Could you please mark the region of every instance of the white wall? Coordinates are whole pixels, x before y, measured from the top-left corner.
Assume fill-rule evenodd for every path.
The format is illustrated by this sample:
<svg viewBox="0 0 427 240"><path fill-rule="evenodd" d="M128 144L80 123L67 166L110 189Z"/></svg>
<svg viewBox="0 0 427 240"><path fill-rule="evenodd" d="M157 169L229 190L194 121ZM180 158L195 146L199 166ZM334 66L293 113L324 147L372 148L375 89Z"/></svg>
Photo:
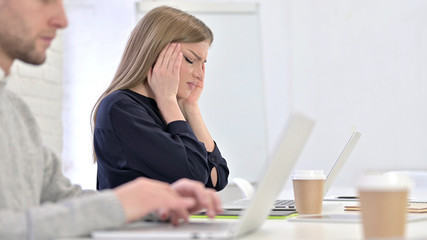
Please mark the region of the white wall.
<svg viewBox="0 0 427 240"><path fill-rule="evenodd" d="M317 126L310 142L299 164L300 168L318 167L325 166L335 159L353 129L359 129L363 134L359 143L349 161L334 186L350 186L356 181L359 174L366 170L383 171L399 169L427 169L427 124L427 26L427 2L419 0L400 1L396 0L361 0L357 1L341 0L315 1L301 0L292 2L292 30L292 88L294 107L301 109L317 120Z"/></svg>

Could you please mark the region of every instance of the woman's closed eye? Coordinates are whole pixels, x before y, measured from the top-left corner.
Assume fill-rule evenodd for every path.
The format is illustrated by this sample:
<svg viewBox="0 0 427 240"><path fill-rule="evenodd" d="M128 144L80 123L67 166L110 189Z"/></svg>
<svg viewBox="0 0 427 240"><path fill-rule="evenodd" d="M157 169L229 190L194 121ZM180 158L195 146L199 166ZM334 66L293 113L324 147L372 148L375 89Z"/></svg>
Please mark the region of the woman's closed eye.
<svg viewBox="0 0 427 240"><path fill-rule="evenodd" d="M185 59L188 63L193 64L193 61L192 61L188 58L185 56L184 57Z"/></svg>

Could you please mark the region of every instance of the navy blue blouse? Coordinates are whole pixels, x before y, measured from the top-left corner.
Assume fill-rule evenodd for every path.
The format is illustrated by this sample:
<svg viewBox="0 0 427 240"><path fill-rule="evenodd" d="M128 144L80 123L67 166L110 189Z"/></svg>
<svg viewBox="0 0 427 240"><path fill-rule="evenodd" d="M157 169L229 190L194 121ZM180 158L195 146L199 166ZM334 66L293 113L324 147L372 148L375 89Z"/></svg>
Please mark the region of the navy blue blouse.
<svg viewBox="0 0 427 240"><path fill-rule="evenodd" d="M97 190L113 188L130 181L141 176L166 182L171 183L181 178L193 179L204 183L206 187L214 188L218 191L223 189L227 185L229 172L226 161L222 156L216 144L213 152L207 152L204 144L197 139L188 122L184 121L175 121L166 125L154 99L146 97L130 90L119 90L109 95L101 101L97 113L97 118L94 133L94 147L97 158ZM213 187L210 174L213 167L217 168L218 176L217 185Z"/></svg>

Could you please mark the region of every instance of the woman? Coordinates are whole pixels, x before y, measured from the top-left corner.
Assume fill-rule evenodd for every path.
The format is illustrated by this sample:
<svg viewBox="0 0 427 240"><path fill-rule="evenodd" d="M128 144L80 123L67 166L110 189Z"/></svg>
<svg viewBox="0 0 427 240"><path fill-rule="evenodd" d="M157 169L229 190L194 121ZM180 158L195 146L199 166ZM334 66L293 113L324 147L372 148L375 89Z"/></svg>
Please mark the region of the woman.
<svg viewBox="0 0 427 240"><path fill-rule="evenodd" d="M181 178L188 178L200 181L206 186L220 191L226 186L229 172L227 165L204 123L198 104L204 85L205 65L209 48L213 40L213 34L205 24L195 17L177 9L165 6L153 9L144 16L131 34L120 64L112 82L96 103L92 113L94 125L94 148L98 164L97 189L113 188L141 176L171 183Z"/></svg>

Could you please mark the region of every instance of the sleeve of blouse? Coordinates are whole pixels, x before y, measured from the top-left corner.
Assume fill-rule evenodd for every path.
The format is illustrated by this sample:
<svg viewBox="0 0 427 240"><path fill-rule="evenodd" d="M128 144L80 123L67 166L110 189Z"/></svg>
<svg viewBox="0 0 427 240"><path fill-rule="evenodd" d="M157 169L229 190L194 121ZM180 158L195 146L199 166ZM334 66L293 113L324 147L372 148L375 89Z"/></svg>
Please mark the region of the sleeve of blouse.
<svg viewBox="0 0 427 240"><path fill-rule="evenodd" d="M118 139L125 157L127 166L131 169L139 171L145 176L170 183L182 178L188 178L200 181L207 184L209 175L209 168L207 158L207 153L204 144L198 141L189 124L185 121L176 121L172 122L164 129L154 121L145 108L135 103L119 101L112 106L110 113L111 122L114 133Z"/></svg>
<svg viewBox="0 0 427 240"><path fill-rule="evenodd" d="M212 152L208 152L208 160L209 168L211 171L214 166L215 168L216 166L218 179L217 180L217 184L214 188L210 176L209 179L208 184L205 186L210 187L215 189L218 191L223 190L228 183L228 181L229 169L228 169L226 160L222 157L221 153L215 141L215 146Z"/></svg>

